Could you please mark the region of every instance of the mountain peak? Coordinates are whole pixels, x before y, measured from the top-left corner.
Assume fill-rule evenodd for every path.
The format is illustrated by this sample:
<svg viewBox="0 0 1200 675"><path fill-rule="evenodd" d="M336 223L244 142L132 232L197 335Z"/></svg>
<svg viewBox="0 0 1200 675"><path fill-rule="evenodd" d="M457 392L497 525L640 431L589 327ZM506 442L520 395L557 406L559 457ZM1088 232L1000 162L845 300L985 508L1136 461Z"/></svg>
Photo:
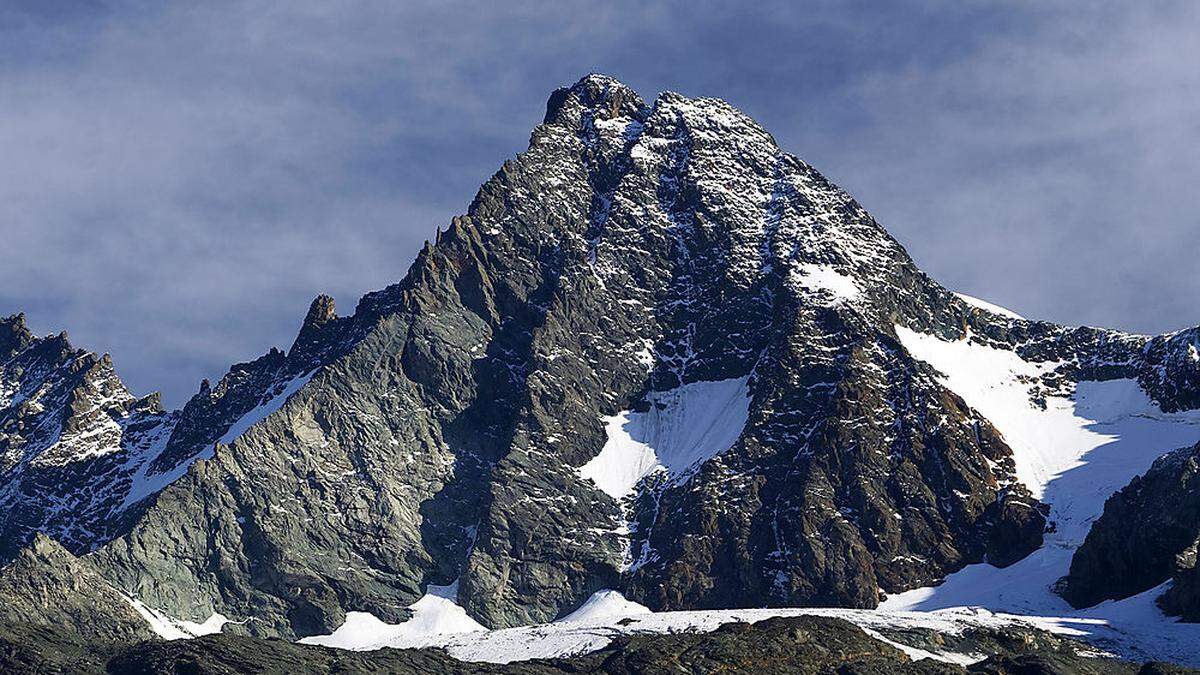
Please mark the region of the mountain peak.
<svg viewBox="0 0 1200 675"><path fill-rule="evenodd" d="M26 324L24 313L18 313L5 318L0 318L0 356L7 357L22 349L32 341L33 337Z"/></svg>
<svg viewBox="0 0 1200 675"><path fill-rule="evenodd" d="M312 348L319 343L324 328L337 319L334 300L330 295L320 294L312 302L303 323L300 331L289 353L295 355Z"/></svg>
<svg viewBox="0 0 1200 675"><path fill-rule="evenodd" d="M335 303L334 299L330 296L325 294L320 294L312 301L304 322L304 326L310 326L319 327L336 318Z"/></svg>
<svg viewBox="0 0 1200 675"><path fill-rule="evenodd" d="M24 327L26 324L26 318L24 312L20 312L0 319L0 326L17 326Z"/></svg>
<svg viewBox="0 0 1200 675"><path fill-rule="evenodd" d="M631 88L614 78L603 74L592 73L582 78L572 86L560 88L552 93L548 100L544 123L568 123L584 111L588 111L593 119L611 119L619 117L642 117L647 107L643 99Z"/></svg>
<svg viewBox="0 0 1200 675"><path fill-rule="evenodd" d="M427 588L455 584L438 595L490 628L550 622L575 610L599 589L609 588L656 610L815 605L875 607L883 596L935 584L970 564L1011 565L1049 538L1045 459L1060 450L1020 436L1045 414L1080 409L1071 386L1085 379L1141 378L1186 410L1200 404L1200 368L1190 336L1156 339L1058 327L976 311L920 271L904 250L851 196L783 149L756 121L720 99L661 93L649 104L619 80L594 73L554 93L526 151L506 162L480 189L470 208L424 248L402 282L362 298L354 315L340 318L327 294L313 299L292 349L233 366L215 386L207 381L180 412L144 416L102 358L60 352L56 341L0 367L0 395L17 402L0 410L0 428L38 431L11 436L12 458L43 456L0 494L0 525L0 563L45 531L153 608L193 623L213 612L245 620L248 632L290 638L334 632L353 610L396 624ZM974 387L993 362L999 374L981 396Z"/></svg>

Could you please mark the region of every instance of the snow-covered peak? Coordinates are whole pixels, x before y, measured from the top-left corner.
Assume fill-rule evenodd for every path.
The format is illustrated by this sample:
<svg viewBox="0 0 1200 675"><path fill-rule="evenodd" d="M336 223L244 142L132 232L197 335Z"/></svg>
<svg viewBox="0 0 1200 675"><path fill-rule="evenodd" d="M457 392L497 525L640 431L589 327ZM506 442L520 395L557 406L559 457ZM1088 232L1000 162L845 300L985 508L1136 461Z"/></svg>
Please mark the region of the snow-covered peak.
<svg viewBox="0 0 1200 675"><path fill-rule="evenodd" d="M918 270L905 251L849 195L780 147L766 130L725 101L664 93L649 103L614 79L594 74L554 94L526 152L508 162L482 187L468 210L435 236L400 283L363 298L353 316L338 318L328 297L315 300L294 347L236 366L174 414L137 413L116 422L117 444L85 446L112 407L135 406L96 381L88 408L7 384L0 395L31 415L65 409L81 418L75 426L46 423L87 459L53 466L7 493L26 507L12 531L60 528L71 550L87 550L113 533L86 525L118 521L132 529L95 555L162 615L203 623L213 610L281 635L333 632L347 645L418 644L437 633L550 621L584 602L571 622L639 609L616 591L656 609L817 603L872 607L882 594L924 586L977 561L1016 562L1045 541L1045 500L1108 439L1107 425L1143 424L1127 403L1158 416L1131 380L1154 381L1182 409L1197 395L1195 342L1182 335L1160 341L1021 320L953 295ZM462 592L434 587L415 598L415 588L460 574ZM57 480L62 466L90 469L76 485ZM1047 419L1046 436L1023 422ZM223 565L218 581L200 560ZM131 571L155 569L152 585Z"/></svg>

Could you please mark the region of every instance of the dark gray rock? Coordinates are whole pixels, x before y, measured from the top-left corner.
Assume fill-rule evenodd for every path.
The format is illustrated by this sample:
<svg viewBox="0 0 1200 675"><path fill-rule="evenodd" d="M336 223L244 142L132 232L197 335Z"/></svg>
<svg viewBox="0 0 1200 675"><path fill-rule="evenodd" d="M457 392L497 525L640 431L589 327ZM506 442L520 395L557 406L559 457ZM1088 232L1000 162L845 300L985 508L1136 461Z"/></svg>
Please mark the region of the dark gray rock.
<svg viewBox="0 0 1200 675"><path fill-rule="evenodd" d="M40 641L46 631L60 631L70 635L77 641L90 644L129 643L156 637L147 624L120 593L92 570L87 562L78 559L51 539L39 534L0 573L0 627L22 626L33 640Z"/></svg>
<svg viewBox="0 0 1200 675"><path fill-rule="evenodd" d="M1200 572L1194 564L1194 559L1190 567L1182 566L1172 574L1172 583L1158 600L1159 605L1167 615L1178 616L1183 622L1200 622ZM1193 552L1184 557L1195 558Z"/></svg>
<svg viewBox="0 0 1200 675"><path fill-rule="evenodd" d="M1155 462L1149 470L1107 500L1103 514L1092 526L1084 542L1073 556L1070 571L1062 587L1062 596L1076 607L1091 606L1103 600L1123 598L1154 588L1178 573L1190 574L1196 564L1197 541L1200 537L1200 444L1167 454ZM1185 580L1171 605L1177 612L1195 617L1200 610L1200 606L1189 608L1187 602L1179 603L1187 594L1188 584Z"/></svg>
<svg viewBox="0 0 1200 675"><path fill-rule="evenodd" d="M1155 393L1155 399L1165 411L1170 412L1200 408L1200 338L1200 328L1192 328L1167 335L1153 338L1144 348L1139 370L1139 379L1147 390Z"/></svg>

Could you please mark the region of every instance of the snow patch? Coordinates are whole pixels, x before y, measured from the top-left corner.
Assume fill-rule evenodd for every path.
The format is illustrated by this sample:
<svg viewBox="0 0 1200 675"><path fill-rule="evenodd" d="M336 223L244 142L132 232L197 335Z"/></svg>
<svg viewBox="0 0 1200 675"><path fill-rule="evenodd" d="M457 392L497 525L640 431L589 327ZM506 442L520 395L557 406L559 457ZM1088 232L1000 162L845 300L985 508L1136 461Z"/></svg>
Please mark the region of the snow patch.
<svg viewBox="0 0 1200 675"><path fill-rule="evenodd" d="M608 439L599 454L578 469L579 476L594 481L598 488L619 501L631 495L640 481L655 471L665 471L673 481L689 475L707 460L728 450L740 436L748 418L750 398L747 376L720 381L691 383L665 392L655 392L646 397L650 409L645 412L626 411L603 419Z"/></svg>
<svg viewBox="0 0 1200 675"><path fill-rule="evenodd" d="M619 592L608 588L595 592L579 609L560 619L556 623L577 623L594 622L600 620L610 620L652 613L649 608L636 602L628 600Z"/></svg>
<svg viewBox="0 0 1200 675"><path fill-rule="evenodd" d="M230 622L225 616L219 613L214 613L203 622L199 623L173 618L144 604L135 598L128 596L124 596L126 600L160 638L167 640L187 639L210 634L220 633L225 624Z"/></svg>
<svg viewBox="0 0 1200 675"><path fill-rule="evenodd" d="M860 295L861 291L853 277L841 273L831 266L814 264L802 264L796 266L791 270L788 280L793 289L824 293L832 297L836 301L848 301L857 299Z"/></svg>
<svg viewBox="0 0 1200 675"><path fill-rule="evenodd" d="M1025 317L1003 307L963 293L954 292L954 295L971 306L1008 318L1024 320Z"/></svg>
<svg viewBox="0 0 1200 675"><path fill-rule="evenodd" d="M410 619L399 624L387 624L370 613L362 612L348 612L344 623L330 635L303 637L299 643L325 646L360 651L373 650L386 647L403 648L416 648L441 644L444 636L478 632L488 630L469 616L455 601L458 590L458 581L448 586L429 586L425 595L407 608L413 613Z"/></svg>

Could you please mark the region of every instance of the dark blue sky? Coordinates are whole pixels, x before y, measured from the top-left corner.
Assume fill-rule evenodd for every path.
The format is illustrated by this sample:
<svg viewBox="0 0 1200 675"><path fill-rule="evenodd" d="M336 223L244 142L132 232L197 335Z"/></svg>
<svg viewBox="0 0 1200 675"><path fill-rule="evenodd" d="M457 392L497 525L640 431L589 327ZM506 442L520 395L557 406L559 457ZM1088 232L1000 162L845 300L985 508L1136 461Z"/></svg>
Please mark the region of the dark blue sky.
<svg viewBox="0 0 1200 675"><path fill-rule="evenodd" d="M479 184L525 144L551 90L594 70L618 77L650 98L661 89L724 98L759 120L785 146L849 190L906 246L920 265L946 285L1039 318L1157 332L1199 323L1200 207L1200 5L1193 3L1078 3L849 2L730 4L704 3L438 3L210 2L206 3L39 1L0 4L0 313L25 312L37 332L69 330L76 345L112 353L120 372L138 394L159 388L172 406L233 363L290 343L313 295L329 291L348 312L360 294L401 278L422 240L467 206Z"/></svg>

